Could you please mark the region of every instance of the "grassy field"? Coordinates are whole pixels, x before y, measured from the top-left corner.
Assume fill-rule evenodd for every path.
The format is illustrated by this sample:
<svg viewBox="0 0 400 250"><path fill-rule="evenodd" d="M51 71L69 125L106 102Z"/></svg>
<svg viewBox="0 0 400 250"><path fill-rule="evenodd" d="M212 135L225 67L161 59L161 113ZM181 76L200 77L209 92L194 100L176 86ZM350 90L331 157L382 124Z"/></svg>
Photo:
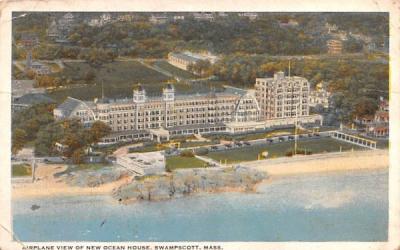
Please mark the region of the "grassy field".
<svg viewBox="0 0 400 250"><path fill-rule="evenodd" d="M105 167L113 166L111 164L101 163L83 163L85 164L72 165L68 165L67 169L61 172L55 173L54 176L58 178L59 177L63 175L68 174L74 172L86 170L99 170Z"/></svg>
<svg viewBox="0 0 400 250"><path fill-rule="evenodd" d="M32 174L32 170L30 165L28 164L15 164L17 165L12 165L12 176L15 177L30 176Z"/></svg>
<svg viewBox="0 0 400 250"><path fill-rule="evenodd" d="M69 63L65 63L65 67L63 71L52 75L53 76L71 80L70 88L59 89L49 92L49 96L61 103L65 98L69 96L83 100L91 100L102 97L102 81L104 88L104 95L108 98L132 98L132 88L141 82L149 96L161 96L163 87L172 79L158 72L144 66L138 62L132 61L118 61L112 63L104 64L101 68L97 69L93 68L87 63L79 62ZM211 85L217 90L221 90L223 83L219 82L207 83L189 84L181 82L174 84L177 93L182 94L187 94L204 93L209 92ZM95 73L95 79L89 82L85 80L85 75L89 70Z"/></svg>
<svg viewBox="0 0 400 250"><path fill-rule="evenodd" d="M254 146L217 152L211 152L206 155L215 160L230 163L234 163L238 162L247 161L257 160L258 155L267 150L269 154L268 158L273 158L285 156L286 152L293 150L294 146L294 141L290 142L285 142L273 144L270 145L266 144ZM321 139L309 139L298 142L298 149L304 149L308 152L312 152L313 154L327 152L331 152L340 151L340 147L342 147L342 151L347 151L352 149L357 150L363 150L365 149L354 145L329 138L323 138Z"/></svg>
<svg viewBox="0 0 400 250"><path fill-rule="evenodd" d="M183 148L196 147L201 146L212 145L216 143L204 141L195 142L197 141L189 141L187 142L182 142L180 145L181 148Z"/></svg>
<svg viewBox="0 0 400 250"><path fill-rule="evenodd" d="M237 135L204 135L204 137L209 139L212 140L224 139L225 140L235 140L246 141L260 139L264 139L264 138L276 136L286 134L286 135L293 134L294 134L294 128L288 128L284 129L278 129L271 131L265 132L261 132L249 134Z"/></svg>
<svg viewBox="0 0 400 250"><path fill-rule="evenodd" d="M89 71L94 72L95 78L92 83L86 86L81 86L74 88L57 90L50 93L50 96L58 100L63 99L68 96L70 96L86 100L91 100L96 97L101 97L102 91L102 81L104 86L104 93L106 97L113 98L119 98L132 97L132 87L138 83L140 83L147 88L162 87L162 84L171 79L162 74L144 66L138 62L129 61L127 62L116 62L104 64L102 67L97 69L90 66L89 64L80 62L66 63L64 70L53 76L64 77L71 80L75 84L88 84L85 80L85 74Z"/></svg>
<svg viewBox="0 0 400 250"><path fill-rule="evenodd" d="M178 68L170 64L166 61L162 60L158 61L155 61L153 65L158 67L172 74L173 75L182 79L193 79L198 78L197 76L189 72Z"/></svg>
<svg viewBox="0 0 400 250"><path fill-rule="evenodd" d="M207 166L208 165L204 162L194 157L171 156L166 158L166 168L171 171L171 170L185 168L202 168Z"/></svg>

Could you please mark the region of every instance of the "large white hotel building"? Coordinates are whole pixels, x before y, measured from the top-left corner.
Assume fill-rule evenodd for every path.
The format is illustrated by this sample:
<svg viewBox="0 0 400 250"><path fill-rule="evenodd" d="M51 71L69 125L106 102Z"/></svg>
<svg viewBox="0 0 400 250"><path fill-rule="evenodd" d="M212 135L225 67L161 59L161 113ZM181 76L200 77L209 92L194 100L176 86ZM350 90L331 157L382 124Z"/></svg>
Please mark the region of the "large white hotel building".
<svg viewBox="0 0 400 250"><path fill-rule="evenodd" d="M102 140L106 143L113 143L128 140L137 140L147 138L161 140L169 140L170 136L187 135L200 133L244 133L278 127L293 126L296 121L302 123L322 123L322 117L318 115L309 115L309 83L305 78L297 77L286 77L283 72L278 72L271 78L256 78L255 89L247 90L232 88L226 88L224 92L190 95L177 95L173 85L167 84L163 91L162 96L150 97L146 95L146 90L140 85L134 89L132 99L90 101L83 101L69 97L53 111L56 119L62 119L79 118L84 125L88 126L95 121L101 121L109 125L113 132Z"/></svg>

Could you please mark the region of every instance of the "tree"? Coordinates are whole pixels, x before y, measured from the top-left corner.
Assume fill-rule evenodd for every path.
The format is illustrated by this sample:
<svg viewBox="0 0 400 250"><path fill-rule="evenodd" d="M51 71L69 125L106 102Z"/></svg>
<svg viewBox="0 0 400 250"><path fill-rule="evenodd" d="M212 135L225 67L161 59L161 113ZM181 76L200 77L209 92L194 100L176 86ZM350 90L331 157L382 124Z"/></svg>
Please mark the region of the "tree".
<svg viewBox="0 0 400 250"><path fill-rule="evenodd" d="M36 136L35 145L35 155L40 156L47 156L55 154L56 152L54 147L56 142L60 142L64 136L63 131L61 124L57 122L53 122L44 127L42 127L39 131Z"/></svg>
<svg viewBox="0 0 400 250"><path fill-rule="evenodd" d="M27 136L27 132L26 134L25 130L17 128L17 129L14 130L12 136L12 153L15 154L21 149L22 149L26 142Z"/></svg>
<svg viewBox="0 0 400 250"><path fill-rule="evenodd" d="M353 113L353 117L356 116L360 117L368 115L374 115L378 107L377 102L376 100L367 97L363 97L357 101L355 105Z"/></svg>
<svg viewBox="0 0 400 250"><path fill-rule="evenodd" d="M95 72L91 69L87 71L84 75L84 80L87 80L85 81L90 82L94 80L96 76Z"/></svg>
<svg viewBox="0 0 400 250"><path fill-rule="evenodd" d="M35 71L34 71L30 69L29 69L26 74L27 74L27 77L32 80L33 79L35 79L36 75Z"/></svg>
<svg viewBox="0 0 400 250"><path fill-rule="evenodd" d="M95 121L97 122L94 122L88 132L89 136L89 138L88 140L90 144L95 143L96 143L103 137L107 135L111 132L111 128L106 124L100 121Z"/></svg>
<svg viewBox="0 0 400 250"><path fill-rule="evenodd" d="M44 76L38 76L36 77L37 83L38 86L41 87L52 87L56 85L55 82L55 81L54 77L46 75L42 75Z"/></svg>
<svg viewBox="0 0 400 250"><path fill-rule="evenodd" d="M80 164L82 163L82 159L84 154L83 150L80 148L75 150L74 150L72 154L71 159L74 164Z"/></svg>
<svg viewBox="0 0 400 250"><path fill-rule="evenodd" d="M363 48L363 46L362 42L357 40L353 38L351 38L344 42L343 46L345 51L351 53L361 52Z"/></svg>
<svg viewBox="0 0 400 250"><path fill-rule="evenodd" d="M211 69L211 65L210 61L206 60L199 60L194 64L189 66L188 68L195 74L197 74L201 76L208 76L210 75L212 71Z"/></svg>

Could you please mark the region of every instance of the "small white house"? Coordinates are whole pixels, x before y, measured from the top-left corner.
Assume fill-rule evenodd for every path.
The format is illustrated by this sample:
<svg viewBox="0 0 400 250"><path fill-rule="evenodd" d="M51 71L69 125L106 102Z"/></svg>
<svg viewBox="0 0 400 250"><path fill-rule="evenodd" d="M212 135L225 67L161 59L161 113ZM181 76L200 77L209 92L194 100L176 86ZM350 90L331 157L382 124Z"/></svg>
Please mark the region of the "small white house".
<svg viewBox="0 0 400 250"><path fill-rule="evenodd" d="M131 153L120 156L117 157L116 162L118 164L141 175L148 175L157 174L165 172L165 157L161 151L156 152L136 153Z"/></svg>

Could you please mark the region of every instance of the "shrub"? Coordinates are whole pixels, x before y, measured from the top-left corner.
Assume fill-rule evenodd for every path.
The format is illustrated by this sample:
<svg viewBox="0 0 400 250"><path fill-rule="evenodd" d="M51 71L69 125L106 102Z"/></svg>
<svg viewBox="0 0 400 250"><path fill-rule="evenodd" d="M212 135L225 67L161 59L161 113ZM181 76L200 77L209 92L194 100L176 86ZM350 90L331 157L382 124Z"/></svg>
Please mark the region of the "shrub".
<svg viewBox="0 0 400 250"><path fill-rule="evenodd" d="M208 148L204 147L200 147L202 148L197 148L195 151L196 154L199 155L204 155L208 154L209 151Z"/></svg>
<svg viewBox="0 0 400 250"><path fill-rule="evenodd" d="M312 151L311 150L307 150L307 151L304 149L297 149L296 154L301 155L311 155L312 153ZM293 156L294 151L292 149L291 151L287 151L285 154L285 156L289 157Z"/></svg>
<svg viewBox="0 0 400 250"><path fill-rule="evenodd" d="M180 155L180 156L185 157L194 157L194 153L192 151L188 150L185 150L181 152Z"/></svg>
<svg viewBox="0 0 400 250"><path fill-rule="evenodd" d="M150 146L154 146L157 144L155 142L151 141L145 141L147 142L143 142L143 146L145 147Z"/></svg>

